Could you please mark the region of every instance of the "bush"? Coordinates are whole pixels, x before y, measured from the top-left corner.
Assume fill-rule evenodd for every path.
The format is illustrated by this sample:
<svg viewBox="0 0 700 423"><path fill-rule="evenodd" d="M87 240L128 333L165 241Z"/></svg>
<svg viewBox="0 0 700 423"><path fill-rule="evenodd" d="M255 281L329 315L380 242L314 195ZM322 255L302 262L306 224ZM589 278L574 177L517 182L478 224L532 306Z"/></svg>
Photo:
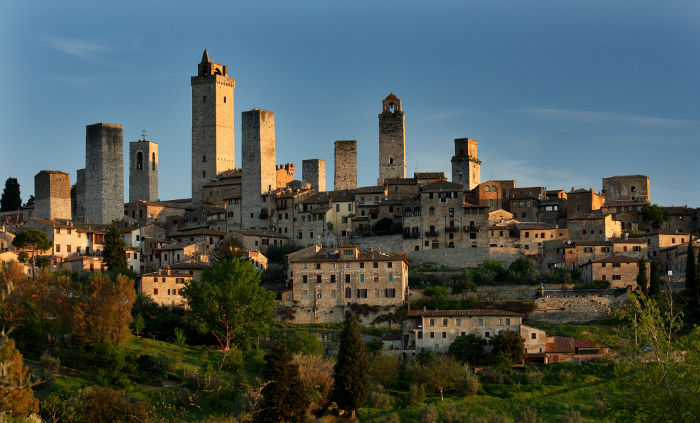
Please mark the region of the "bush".
<svg viewBox="0 0 700 423"><path fill-rule="evenodd" d="M515 423L536 423L536 418L537 414L536 409L528 406L524 406L516 409L515 414Z"/></svg>
<svg viewBox="0 0 700 423"><path fill-rule="evenodd" d="M542 372L538 369L534 368L535 369L528 369L526 372L525 376L527 384L532 385L541 385L543 377L543 376Z"/></svg>
<svg viewBox="0 0 700 423"><path fill-rule="evenodd" d="M425 400L425 389L423 384L411 384L409 388L409 402L411 405L422 404Z"/></svg>
<svg viewBox="0 0 700 423"><path fill-rule="evenodd" d="M569 410L567 410L565 414L561 417L560 421L563 423L580 423L582 422L581 417L581 415L579 411Z"/></svg>
<svg viewBox="0 0 700 423"><path fill-rule="evenodd" d="M385 393L382 385L373 385L371 388L367 398L369 404L374 408L382 409L390 407L390 397Z"/></svg>
<svg viewBox="0 0 700 423"><path fill-rule="evenodd" d="M146 354L138 356L136 363L138 370L155 384L161 384L168 376L174 366L172 359L164 354L160 353L155 355L150 355Z"/></svg>
<svg viewBox="0 0 700 423"><path fill-rule="evenodd" d="M488 368L479 373L482 381L486 384L504 384L510 382L510 378L500 370L493 368Z"/></svg>
<svg viewBox="0 0 700 423"><path fill-rule="evenodd" d="M72 408L70 417L66 420L77 423L90 423L113 422L134 423L147 421L153 410L149 404L144 401L128 398L118 391L111 389L94 386L81 391Z"/></svg>
<svg viewBox="0 0 700 423"><path fill-rule="evenodd" d="M400 423L400 419L397 413L395 412L393 412L385 417L382 421L382 423Z"/></svg>
<svg viewBox="0 0 700 423"><path fill-rule="evenodd" d="M445 423L460 423L465 421L466 415L458 410L454 403L448 403L443 406L442 411L442 421Z"/></svg>
<svg viewBox="0 0 700 423"><path fill-rule="evenodd" d="M431 286L424 289L423 294L428 297L441 299L446 297L449 293L449 289L443 286Z"/></svg>
<svg viewBox="0 0 700 423"><path fill-rule="evenodd" d="M479 388L479 381L477 376L465 371L461 377L457 380L456 384L456 388L459 393L465 396L469 396L474 395L478 392Z"/></svg>
<svg viewBox="0 0 700 423"><path fill-rule="evenodd" d="M436 407L428 405L421 409L421 415L420 419L421 423L438 423L438 412Z"/></svg>

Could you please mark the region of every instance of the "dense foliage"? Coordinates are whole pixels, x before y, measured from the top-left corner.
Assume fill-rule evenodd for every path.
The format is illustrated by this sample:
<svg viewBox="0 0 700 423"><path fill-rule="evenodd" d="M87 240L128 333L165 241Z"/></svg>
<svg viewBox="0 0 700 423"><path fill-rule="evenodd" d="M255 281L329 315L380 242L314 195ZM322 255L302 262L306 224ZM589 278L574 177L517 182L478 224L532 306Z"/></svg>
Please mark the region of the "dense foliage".
<svg viewBox="0 0 700 423"><path fill-rule="evenodd" d="M5 212L10 211L19 210L22 204L20 192L20 186L17 179L11 177L6 180L4 189L0 198L0 212Z"/></svg>
<svg viewBox="0 0 700 423"><path fill-rule="evenodd" d="M263 369L263 377L266 382L262 390L262 399L254 421L262 423L267 422L279 422L302 423L307 420L307 412L310 405L299 374L299 367L292 362L292 358L284 346L276 343L265 356L266 365Z"/></svg>
<svg viewBox="0 0 700 423"><path fill-rule="evenodd" d="M367 397L369 385L368 380L368 359L364 344L361 339L360 326L354 314L348 311L345 317L345 322L341 338L337 360L334 370L334 388L332 397L340 409L348 411L353 415L357 409L361 407Z"/></svg>
<svg viewBox="0 0 700 423"><path fill-rule="evenodd" d="M121 239L121 234L119 229L115 223L112 223L106 233L104 247L102 253L103 259L109 270L113 272L122 272L126 271L127 267L126 246L125 242Z"/></svg>

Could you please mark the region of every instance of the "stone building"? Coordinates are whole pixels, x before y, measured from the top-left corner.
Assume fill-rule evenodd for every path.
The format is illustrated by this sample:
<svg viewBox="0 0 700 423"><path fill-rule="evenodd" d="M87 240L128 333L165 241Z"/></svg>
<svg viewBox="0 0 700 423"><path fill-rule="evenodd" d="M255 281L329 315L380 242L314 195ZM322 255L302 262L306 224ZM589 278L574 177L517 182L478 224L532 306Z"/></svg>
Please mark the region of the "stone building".
<svg viewBox="0 0 700 423"><path fill-rule="evenodd" d="M650 202L650 192L649 177L644 175L624 175L622 176L615 176L602 178L602 193L607 199L612 201L623 200Z"/></svg>
<svg viewBox="0 0 700 423"><path fill-rule="evenodd" d="M589 262L580 266L581 273L581 277L584 282L591 282L595 280L603 280L610 281L612 288L634 288L638 285L636 280L639 270L639 260L635 257L620 255L612 255L607 257ZM647 281L650 274L650 264L647 260L645 263L646 267Z"/></svg>
<svg viewBox="0 0 700 423"><path fill-rule="evenodd" d="M187 282L192 280L193 276L187 272L179 270L173 270L169 267L165 269L161 269L155 272L141 275L137 285L139 292L149 296L159 305L185 305L185 300L181 295L182 290Z"/></svg>
<svg viewBox="0 0 700 423"><path fill-rule="evenodd" d="M499 181L489 180L474 187L468 194L468 201L472 203L487 206L490 212L502 209L510 211L510 200L504 200L502 187ZM507 204L503 207L504 202Z"/></svg>
<svg viewBox="0 0 700 423"><path fill-rule="evenodd" d="M404 257L370 250L360 250L356 245L342 245L336 250L325 249L315 246L288 255L289 273L292 282L293 298L296 310L295 320L300 323L339 322L343 320L345 307L354 304L362 304L370 306L397 306L403 304L408 295L408 263Z"/></svg>
<svg viewBox="0 0 700 423"><path fill-rule="evenodd" d="M198 66L198 75L191 77L192 97L192 202L196 204L202 202L202 187L208 183L220 173L227 170L235 168L234 95L235 79L228 76L228 66L211 62L206 49Z"/></svg>
<svg viewBox="0 0 700 423"><path fill-rule="evenodd" d="M335 140L334 163L334 190L338 191L340 190L355 189L357 186L357 140Z"/></svg>
<svg viewBox="0 0 700 423"><path fill-rule="evenodd" d="M124 213L124 177L123 154L123 126L105 123L98 123L86 126L86 151L85 190L84 199L85 219L91 222L108 224L115 220L123 219Z"/></svg>
<svg viewBox="0 0 700 423"><path fill-rule="evenodd" d="M401 101L392 93L382 101L382 113L378 114L379 124L379 174L378 185L382 185L387 178L405 178L406 174L405 145L405 116L402 110Z"/></svg>
<svg viewBox="0 0 700 423"><path fill-rule="evenodd" d="M302 177L303 181L310 183L313 190L320 192L326 192L326 173L325 160L321 159L307 159L302 161Z"/></svg>
<svg viewBox="0 0 700 423"><path fill-rule="evenodd" d="M70 175L61 171L43 170L35 175L35 204L34 217L39 218L53 220L57 219L64 220L72 220L71 203L71 194Z"/></svg>
<svg viewBox="0 0 700 423"><path fill-rule="evenodd" d="M262 228L261 219L265 219L269 216L272 206L268 204L263 204L261 194L269 192L277 188L277 183L275 155L275 133L274 112L256 109L242 113L242 148L243 164L241 182L242 228Z"/></svg>
<svg viewBox="0 0 700 423"><path fill-rule="evenodd" d="M586 216L595 211L600 210L605 202L605 198L603 195L595 193L591 187L587 190L583 189L576 189L572 188L570 192L566 193L567 197L567 218L569 219L581 216Z"/></svg>
<svg viewBox="0 0 700 423"><path fill-rule="evenodd" d="M454 140L455 153L451 160L452 164L452 182L459 183L465 186L466 190L471 190L480 184L480 168L481 162L478 158L478 144L477 140L466 138Z"/></svg>
<svg viewBox="0 0 700 423"><path fill-rule="evenodd" d="M129 185L129 202L141 201L158 201L158 168L159 164L158 149L158 143L147 141L144 135L144 139L129 143L130 150Z"/></svg>
<svg viewBox="0 0 700 423"><path fill-rule="evenodd" d="M286 185L294 180L295 171L295 167L294 163L286 163L282 164L276 165L276 186L272 189L281 189L286 187Z"/></svg>
<svg viewBox="0 0 700 423"><path fill-rule="evenodd" d="M602 241L622 236L621 222L613 219L612 214L592 213L587 215L579 215L567 218L567 227L569 230L569 235L572 240L587 240Z"/></svg>

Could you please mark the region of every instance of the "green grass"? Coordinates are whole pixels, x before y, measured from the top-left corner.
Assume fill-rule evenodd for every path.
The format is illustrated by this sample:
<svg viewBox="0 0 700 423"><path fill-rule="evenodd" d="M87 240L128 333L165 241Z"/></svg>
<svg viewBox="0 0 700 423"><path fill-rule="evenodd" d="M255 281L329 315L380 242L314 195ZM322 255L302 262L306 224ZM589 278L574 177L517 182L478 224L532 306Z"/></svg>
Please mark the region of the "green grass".
<svg viewBox="0 0 700 423"><path fill-rule="evenodd" d="M610 346L614 345L614 340L616 336L616 329L620 327L620 322L615 319L605 319L601 320L578 324L574 323L570 324L555 324L531 320L524 321L523 324L540 329L545 330L548 336L558 336L573 337L579 339L585 339Z"/></svg>

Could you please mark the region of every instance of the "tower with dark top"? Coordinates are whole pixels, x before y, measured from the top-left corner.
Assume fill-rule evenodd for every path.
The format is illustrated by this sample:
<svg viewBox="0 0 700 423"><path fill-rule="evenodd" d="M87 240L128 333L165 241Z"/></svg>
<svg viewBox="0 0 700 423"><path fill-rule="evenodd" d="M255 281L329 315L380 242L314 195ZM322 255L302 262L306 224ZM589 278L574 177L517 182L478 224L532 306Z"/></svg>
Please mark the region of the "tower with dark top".
<svg viewBox="0 0 700 423"><path fill-rule="evenodd" d="M228 76L228 67L223 65L211 62L206 49L198 66L198 75L191 77L192 97L192 203L197 204L202 202L202 187L215 178L218 173L235 168L234 98L235 79Z"/></svg>
<svg viewBox="0 0 700 423"><path fill-rule="evenodd" d="M378 185L383 184L386 179L393 178L405 178L406 172L405 147L405 116L402 110L401 101L392 93L383 100L382 105L382 113L378 114L379 122L379 172Z"/></svg>
<svg viewBox="0 0 700 423"><path fill-rule="evenodd" d="M107 224L124 217L124 179L123 156L123 127L119 125L106 123L98 123L86 126L86 160L84 202L84 216L88 221L96 223Z"/></svg>
<svg viewBox="0 0 700 423"><path fill-rule="evenodd" d="M454 140L455 148L455 154L452 158L452 182L463 184L466 190L471 190L480 184L480 168L481 162L478 158L478 144L477 140L466 138Z"/></svg>

